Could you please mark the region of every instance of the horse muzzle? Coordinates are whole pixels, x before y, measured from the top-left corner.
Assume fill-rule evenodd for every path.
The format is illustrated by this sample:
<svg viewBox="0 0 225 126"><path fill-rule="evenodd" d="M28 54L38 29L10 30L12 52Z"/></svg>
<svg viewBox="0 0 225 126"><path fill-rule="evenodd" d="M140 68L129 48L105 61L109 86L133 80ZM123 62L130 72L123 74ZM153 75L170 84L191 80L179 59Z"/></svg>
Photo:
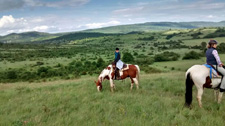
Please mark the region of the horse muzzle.
<svg viewBox="0 0 225 126"><path fill-rule="evenodd" d="M100 87L102 86L97 86L97 90L100 92L102 88Z"/></svg>

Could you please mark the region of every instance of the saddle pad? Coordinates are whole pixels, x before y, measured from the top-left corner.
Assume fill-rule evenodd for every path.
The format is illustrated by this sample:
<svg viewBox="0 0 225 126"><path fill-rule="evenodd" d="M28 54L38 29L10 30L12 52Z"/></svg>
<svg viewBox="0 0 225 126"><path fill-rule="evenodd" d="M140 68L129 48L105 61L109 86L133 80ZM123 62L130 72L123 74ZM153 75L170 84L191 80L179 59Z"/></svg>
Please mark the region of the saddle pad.
<svg viewBox="0 0 225 126"><path fill-rule="evenodd" d="M205 65L208 69L209 67L210 73L210 79L215 78L222 78L222 76L218 75L217 71L211 66L207 64L204 64L204 67Z"/></svg>
<svg viewBox="0 0 225 126"><path fill-rule="evenodd" d="M129 64L126 64L126 67L122 68L119 72L121 77L123 75L123 71L130 69L129 68Z"/></svg>
<svg viewBox="0 0 225 126"><path fill-rule="evenodd" d="M120 70L123 68L123 64L125 64L120 60L116 63L116 67Z"/></svg>

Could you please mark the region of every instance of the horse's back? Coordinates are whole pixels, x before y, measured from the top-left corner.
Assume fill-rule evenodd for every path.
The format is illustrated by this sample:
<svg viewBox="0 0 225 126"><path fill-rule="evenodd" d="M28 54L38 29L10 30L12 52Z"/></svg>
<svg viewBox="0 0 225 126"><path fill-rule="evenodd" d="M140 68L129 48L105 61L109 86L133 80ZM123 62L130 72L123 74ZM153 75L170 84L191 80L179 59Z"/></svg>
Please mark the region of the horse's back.
<svg viewBox="0 0 225 126"><path fill-rule="evenodd" d="M136 72L140 72L139 66L138 65L128 64L129 65L129 69L127 70L128 76L133 77L131 78L136 78L136 76L138 73Z"/></svg>
<svg viewBox="0 0 225 126"><path fill-rule="evenodd" d="M194 73L198 74L203 73L207 73L208 69L203 65L194 65L188 69L186 73L186 76L188 73L192 74L196 74Z"/></svg>
<svg viewBox="0 0 225 126"><path fill-rule="evenodd" d="M207 68L203 65L195 65L191 67L187 70L186 75L187 78L187 74L190 73L191 77L193 80L194 81L198 83L202 83L205 82L206 77L209 76L209 72L208 68Z"/></svg>

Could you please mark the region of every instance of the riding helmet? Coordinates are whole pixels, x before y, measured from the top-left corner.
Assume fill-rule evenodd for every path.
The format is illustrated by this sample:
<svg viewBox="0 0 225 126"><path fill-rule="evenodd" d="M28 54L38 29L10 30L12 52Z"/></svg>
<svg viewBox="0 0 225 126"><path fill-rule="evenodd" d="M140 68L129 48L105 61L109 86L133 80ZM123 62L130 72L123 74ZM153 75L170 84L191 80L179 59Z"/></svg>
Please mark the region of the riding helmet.
<svg viewBox="0 0 225 126"><path fill-rule="evenodd" d="M119 50L119 48L116 48L116 50Z"/></svg>
<svg viewBox="0 0 225 126"><path fill-rule="evenodd" d="M207 43L210 44L217 44L219 43L215 40L211 40Z"/></svg>

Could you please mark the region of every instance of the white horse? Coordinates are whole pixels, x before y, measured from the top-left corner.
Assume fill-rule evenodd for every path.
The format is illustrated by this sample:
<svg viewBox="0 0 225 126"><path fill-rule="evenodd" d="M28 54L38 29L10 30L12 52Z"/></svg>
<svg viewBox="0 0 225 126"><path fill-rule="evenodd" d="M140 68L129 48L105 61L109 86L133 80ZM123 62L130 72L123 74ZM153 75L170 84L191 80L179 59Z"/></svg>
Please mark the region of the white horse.
<svg viewBox="0 0 225 126"><path fill-rule="evenodd" d="M215 99L218 103L220 103L222 98L223 92L219 92L218 87L219 87L221 82L221 78L214 78L210 79L210 69L203 65L195 65L193 66L187 70L186 75L186 86L185 101L185 105L189 107L191 107L190 106L192 102L192 88L194 84L197 88L197 98L199 106L200 107L202 107L202 103L201 101L204 87L205 88L210 88L214 89Z"/></svg>
<svg viewBox="0 0 225 126"><path fill-rule="evenodd" d="M114 70L115 68L111 65L110 65L102 71L98 78L98 81L97 82L95 81L97 88L98 91L101 91L102 87L102 83L104 79L108 79L110 82L111 92L112 90L112 93L115 88L115 84L113 82L115 74L115 70ZM139 78L140 70L138 65L128 65L128 68L126 70L122 71L121 80L122 78L122 80L127 78L128 76L131 80L131 85L130 89L132 90L134 82L136 85L137 90L139 87Z"/></svg>

